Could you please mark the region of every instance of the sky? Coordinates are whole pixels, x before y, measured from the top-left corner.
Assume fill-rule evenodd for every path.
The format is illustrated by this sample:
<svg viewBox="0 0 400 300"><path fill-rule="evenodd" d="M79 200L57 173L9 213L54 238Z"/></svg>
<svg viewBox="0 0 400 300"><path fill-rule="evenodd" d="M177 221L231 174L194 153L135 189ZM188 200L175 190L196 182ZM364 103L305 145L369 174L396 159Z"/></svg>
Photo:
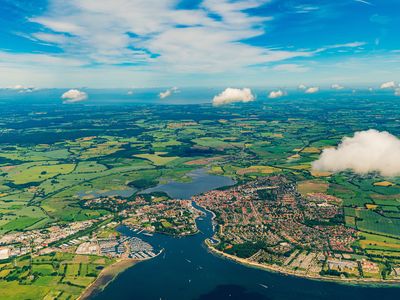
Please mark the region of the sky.
<svg viewBox="0 0 400 300"><path fill-rule="evenodd" d="M20 86L45 88L66 87L116 88L229 86L242 87L252 86L287 87L302 84L309 86L336 84L346 86L375 86L387 81L400 81L400 0L246 0L48 0L0 0L0 87Z"/></svg>

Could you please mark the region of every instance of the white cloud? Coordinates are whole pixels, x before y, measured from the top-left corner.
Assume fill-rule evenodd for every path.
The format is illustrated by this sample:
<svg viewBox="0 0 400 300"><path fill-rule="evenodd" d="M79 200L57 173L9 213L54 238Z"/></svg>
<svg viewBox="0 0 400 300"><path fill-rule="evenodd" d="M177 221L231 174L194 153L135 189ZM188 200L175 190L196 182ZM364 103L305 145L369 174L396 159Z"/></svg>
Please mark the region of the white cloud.
<svg viewBox="0 0 400 300"><path fill-rule="evenodd" d="M328 46L327 48L333 49L334 48L353 48L360 47L366 45L366 43L365 42L361 42L355 41L357 42L352 42L343 44L339 44Z"/></svg>
<svg viewBox="0 0 400 300"><path fill-rule="evenodd" d="M168 90L159 93L159 97L160 99L164 99L172 95L172 91L168 89Z"/></svg>
<svg viewBox="0 0 400 300"><path fill-rule="evenodd" d="M21 85L17 85L9 87L9 89L17 90L24 89L25 89L25 87Z"/></svg>
<svg viewBox="0 0 400 300"><path fill-rule="evenodd" d="M63 103L66 104L74 103L83 101L87 99L88 97L87 93L76 89L70 89L61 96L62 99L64 99Z"/></svg>
<svg viewBox="0 0 400 300"><path fill-rule="evenodd" d="M317 49L300 49L293 45L275 44L268 47L268 33L281 23L272 24L273 17L258 14L254 15L251 11L263 6L272 0L201 0L190 9L182 9L176 0L120 0L106 1L84 0L48 0L47 6L26 21L33 23L27 27L37 28L37 32L25 33L25 37L42 44L49 44L61 51L46 54L40 53L19 53L13 54L0 50L0 78L5 86L15 81L43 86L59 86L70 87L82 85L104 87L127 87L130 82L128 78L135 78L135 83L151 86L168 86L172 84L186 84L203 85L216 82L221 85L247 86L254 83L253 76L259 85L268 80L277 84L281 81L294 83L298 78L289 74L284 77L285 72L304 72L312 65L312 69L300 80L311 83L316 77L320 80L314 84L334 83L333 74L343 74L339 64L335 63L335 68L327 71L317 58L308 65L302 59L316 56L323 51L358 51L366 43L354 41L349 43L330 45ZM387 72L387 65L378 63L378 55L366 57L369 61L347 73L360 81L368 82L377 79L380 72ZM265 36L266 44L260 45L252 44L249 40ZM279 63L275 70L282 72L258 72L263 67L270 70ZM105 79L100 78L99 69L110 75ZM315 10L308 4L300 8L309 11ZM300 57L298 66L289 59ZM364 71L373 63L373 72Z"/></svg>
<svg viewBox="0 0 400 300"><path fill-rule="evenodd" d="M332 83L331 88L335 90L341 90L345 88L341 85L339 84L338 84L333 84Z"/></svg>
<svg viewBox="0 0 400 300"><path fill-rule="evenodd" d="M357 41L355 42L346 43L342 44L338 44L330 45L320 48L317 50L315 51L319 52L332 49L343 48L356 48L361 47L367 44L364 42L359 42Z"/></svg>
<svg viewBox="0 0 400 300"><path fill-rule="evenodd" d="M86 61L88 65L92 63L103 64L121 64L130 63L146 65L150 68L175 71L218 72L265 63L281 61L296 57L309 57L314 55L314 51L289 49L271 49L250 45L240 41L266 34L266 25L273 17L252 15L247 11L267 4L270 0L236 1L224 0L205 0L194 9L176 9L176 0L116 0L112 1L74 0L69 1L59 0L50 0L49 9L42 15L29 20L42 25L46 30L32 34L32 38L47 43L53 44L63 49L67 56Z"/></svg>
<svg viewBox="0 0 400 300"><path fill-rule="evenodd" d="M288 72L301 73L306 72L310 69L302 65L294 64L281 64L274 67L273 66L273 70L280 71Z"/></svg>
<svg viewBox="0 0 400 300"><path fill-rule="evenodd" d="M213 104L214 106L218 106L227 104L235 102L249 102L254 101L255 97L252 93L251 89L247 88L240 89L234 88L227 88L221 93L213 98Z"/></svg>
<svg viewBox="0 0 400 300"><path fill-rule="evenodd" d="M304 5L298 5L293 7L294 11L299 14L305 14L317 11L320 9L318 6Z"/></svg>
<svg viewBox="0 0 400 300"><path fill-rule="evenodd" d="M353 1L368 5L372 6L373 4L370 2L363 0L355 0Z"/></svg>
<svg viewBox="0 0 400 300"><path fill-rule="evenodd" d="M352 170L356 173L360 174L364 174L375 171L380 173L384 176L391 176L400 175L400 139L393 135L385 131L382 132L372 129L365 131L356 132L353 137L344 137L340 145L336 148L328 148L323 151L319 159L312 164L313 170L336 172L347 170Z"/></svg>
<svg viewBox="0 0 400 300"><path fill-rule="evenodd" d="M24 88L26 89L21 89L17 91L20 93L29 93L33 92L37 90L36 88Z"/></svg>
<svg viewBox="0 0 400 300"><path fill-rule="evenodd" d="M67 42L68 41L68 37L66 35L62 34L58 34L46 33L39 32L34 34L33 33L33 38L46 43L47 44L62 44Z"/></svg>
<svg viewBox="0 0 400 300"><path fill-rule="evenodd" d="M167 89L166 91L162 92L159 93L159 97L160 99L164 99L170 96L174 93L176 93L180 90L176 87L172 87L174 88Z"/></svg>
<svg viewBox="0 0 400 300"><path fill-rule="evenodd" d="M382 83L380 87L382 89L391 89L396 87L396 83L394 81L390 81L388 82Z"/></svg>
<svg viewBox="0 0 400 300"><path fill-rule="evenodd" d="M81 60L75 58L63 57L59 55L52 55L32 53L11 53L3 51L0 51L0 66L25 67L25 69L27 65L42 66L51 67L56 65L63 66L63 68L72 66L76 67L83 66L89 62Z"/></svg>
<svg viewBox="0 0 400 300"><path fill-rule="evenodd" d="M18 91L20 93L29 93L34 91L37 89L34 87L21 85L19 84L11 86L10 86L6 88L6 89Z"/></svg>
<svg viewBox="0 0 400 300"><path fill-rule="evenodd" d="M272 99L279 98L287 94L285 93L287 92L285 92L281 90L276 90L278 91L271 91L269 94L268 98Z"/></svg>
<svg viewBox="0 0 400 300"><path fill-rule="evenodd" d="M319 87L310 87L306 89L305 92L305 93L310 94L317 93L319 91Z"/></svg>

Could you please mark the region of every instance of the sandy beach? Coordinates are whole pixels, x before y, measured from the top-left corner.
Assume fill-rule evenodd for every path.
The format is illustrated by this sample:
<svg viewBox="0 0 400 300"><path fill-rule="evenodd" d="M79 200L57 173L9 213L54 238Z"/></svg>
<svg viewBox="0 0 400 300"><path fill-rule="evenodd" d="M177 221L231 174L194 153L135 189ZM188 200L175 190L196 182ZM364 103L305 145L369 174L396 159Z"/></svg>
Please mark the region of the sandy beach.
<svg viewBox="0 0 400 300"><path fill-rule="evenodd" d="M140 261L133 259L122 259L109 266L102 270L96 280L84 290L78 299L79 300L89 299L92 296L100 292L122 272Z"/></svg>

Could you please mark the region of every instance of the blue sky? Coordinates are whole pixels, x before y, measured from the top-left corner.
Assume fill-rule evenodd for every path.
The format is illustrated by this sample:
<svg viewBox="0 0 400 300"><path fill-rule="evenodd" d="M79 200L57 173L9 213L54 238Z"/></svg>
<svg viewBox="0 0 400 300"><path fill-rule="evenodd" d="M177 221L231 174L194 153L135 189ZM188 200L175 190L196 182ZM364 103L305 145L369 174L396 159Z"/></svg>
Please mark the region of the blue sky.
<svg viewBox="0 0 400 300"><path fill-rule="evenodd" d="M335 83L346 86L377 85L386 81L400 81L400 0L315 0L307 1L251 0L245 1L223 0L68 0L0 0L0 88L18 85L44 87L94 87L221 86L255 86L278 87L296 86L300 84L328 86Z"/></svg>

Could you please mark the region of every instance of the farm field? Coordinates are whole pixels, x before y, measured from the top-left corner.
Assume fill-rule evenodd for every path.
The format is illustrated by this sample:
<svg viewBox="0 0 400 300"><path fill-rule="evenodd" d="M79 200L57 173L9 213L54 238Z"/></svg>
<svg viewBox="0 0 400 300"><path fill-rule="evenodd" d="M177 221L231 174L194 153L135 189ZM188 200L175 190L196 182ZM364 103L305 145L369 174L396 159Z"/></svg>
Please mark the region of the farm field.
<svg viewBox="0 0 400 300"><path fill-rule="evenodd" d="M44 105L39 107L41 114L30 114L7 107L0 115L2 141L0 148L0 233L44 227L52 223L77 221L100 217L108 212L100 209L96 211L88 210L80 205L82 200L100 196L130 197L139 190L170 180L186 181L188 172L201 167L208 168L210 173L229 176L239 180L250 180L260 176L284 173L299 182L300 192L304 195L314 192L324 192L342 199L344 207L361 208L357 215L347 215L346 220L361 230L394 235L400 213L400 191L398 178L383 178L375 174L356 176L350 173L329 174L311 172L311 163L316 160L323 149L337 145L342 137L379 122L381 130L390 130L394 134L399 133L387 120L391 120L397 106L391 102L383 103L361 119L357 111L375 104L361 101L357 107L349 109L346 103L327 102L315 104L311 99L305 105L288 107L285 102L216 108L205 105L191 106L164 106L160 112L158 105L140 105L113 106L108 111L100 106L93 113L89 108L64 106L59 109ZM365 215L382 221L375 223L361 218Z"/></svg>
<svg viewBox="0 0 400 300"><path fill-rule="evenodd" d="M35 299L39 298L48 299L76 299L88 285L94 281L102 269L111 264L113 260L106 258L101 258L94 256L77 255L66 253L53 253L49 255L38 256L30 260L29 256L18 259L14 262L4 263L0 264L0 299Z"/></svg>
<svg viewBox="0 0 400 300"><path fill-rule="evenodd" d="M357 231L358 240L353 245L354 255L365 255L372 259L396 260L400 255L400 177L382 177L377 173L358 175L348 171L337 173L312 171L311 166L325 148L335 147L344 136L350 136L356 131L372 128L389 131L399 137L400 129L392 123L398 116L400 105L392 101L357 100L358 104L350 107L346 101L287 100L218 107L207 105L173 105L129 104L114 106L54 106L45 104L19 109L5 105L0 112L0 234L4 234L36 229L43 230L53 225L96 219L116 212L107 205L87 207L85 202L98 199L133 200L140 191L173 181L191 182L190 172L203 168L210 174L229 176L240 184L265 176L283 175L295 182L302 197L307 198L322 194L330 196L345 214L341 222ZM35 293L66 299L68 295L76 295L92 281L98 270L92 268L89 263L73 263L73 258L66 259L63 265L56 257L46 257L52 262L40 263L36 261L27 268L14 272L8 264L0 268L0 277L14 279L1 281L0 288L3 292L20 285L17 280L26 280L35 273L35 279L20 287L21 295L26 287L35 287ZM169 219L163 219L159 225L165 229L172 227Z"/></svg>

